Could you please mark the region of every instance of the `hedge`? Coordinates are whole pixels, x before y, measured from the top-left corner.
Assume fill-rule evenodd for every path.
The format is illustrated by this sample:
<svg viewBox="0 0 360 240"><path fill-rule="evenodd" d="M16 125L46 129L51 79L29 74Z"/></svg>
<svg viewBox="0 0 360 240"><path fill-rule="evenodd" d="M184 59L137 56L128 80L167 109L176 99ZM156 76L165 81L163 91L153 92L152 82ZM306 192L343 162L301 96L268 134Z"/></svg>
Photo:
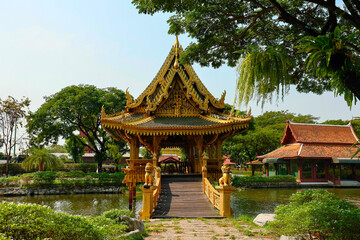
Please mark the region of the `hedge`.
<svg viewBox="0 0 360 240"><path fill-rule="evenodd" d="M256 182L296 182L296 178L295 176L287 175L279 175L275 176L236 176L232 177L231 182L232 185L236 187L241 187L245 185L245 183Z"/></svg>
<svg viewBox="0 0 360 240"><path fill-rule="evenodd" d="M64 164L62 168L61 168L57 170L69 172L72 171L82 171L86 173L95 172L96 172L97 168L97 164L95 163L73 163L69 164ZM25 169L21 166L21 164L14 163L10 163L9 166L9 175L13 176L21 174L26 173ZM0 164L0 175L4 175L6 172L6 164Z"/></svg>
<svg viewBox="0 0 360 240"><path fill-rule="evenodd" d="M15 163L10 163L9 166L9 175L13 176L16 175L22 174L26 172L24 168L19 164ZM5 175L6 173L6 164L0 164L0 175Z"/></svg>
<svg viewBox="0 0 360 240"><path fill-rule="evenodd" d="M87 240L117 239L128 230L128 226L117 217L120 215L131 215L124 210L113 210L105 213L98 217L91 217L75 216L63 213L58 213L46 206L42 206L34 204L18 204L7 202L0 202L0 239L26 239L43 239L76 240L80 239Z"/></svg>
<svg viewBox="0 0 360 240"><path fill-rule="evenodd" d="M125 174L124 172L119 172L111 174L107 173L86 173L79 171L65 172L61 172L47 171L28 173L23 174L20 176L0 177L0 187L8 187L19 186L31 188L32 187L71 187L89 185L94 185L98 186L105 185L123 186L124 184L122 182L124 178Z"/></svg>

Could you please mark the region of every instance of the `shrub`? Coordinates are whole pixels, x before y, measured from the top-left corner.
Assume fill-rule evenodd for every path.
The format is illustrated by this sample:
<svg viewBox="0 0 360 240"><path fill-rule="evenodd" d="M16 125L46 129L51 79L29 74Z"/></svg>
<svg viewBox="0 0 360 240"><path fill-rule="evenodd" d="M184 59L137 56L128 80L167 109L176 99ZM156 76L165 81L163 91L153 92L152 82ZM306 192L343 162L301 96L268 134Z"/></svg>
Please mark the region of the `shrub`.
<svg viewBox="0 0 360 240"><path fill-rule="evenodd" d="M108 211L99 217L88 217L74 216L62 213L57 213L48 207L32 204L22 204L18 205L10 202L0 202L0 231L3 235L0 234L0 239L16 239L46 239L44 238L61 240L63 239L72 240L79 239L90 240L113 239L119 239L119 237L126 232L128 228L125 224L114 219L121 210ZM122 211L126 214L127 211Z"/></svg>
<svg viewBox="0 0 360 240"><path fill-rule="evenodd" d="M119 220L117 219L121 218L119 217L124 215L134 218L134 213L132 211L124 209L114 209L107 211L102 214L103 217L115 220Z"/></svg>
<svg viewBox="0 0 360 240"><path fill-rule="evenodd" d="M252 176L246 177L248 176L236 176L232 177L231 182L232 180L231 184L236 187L241 187L245 185L247 184L245 183L258 182L296 182L296 177L289 175L278 175L276 176L268 176L270 177L262 176Z"/></svg>
<svg viewBox="0 0 360 240"><path fill-rule="evenodd" d="M22 164L14 163L10 163L9 166L9 175L14 175L12 176L22 174L26 172L24 168L20 165ZM2 175L6 173L6 164L0 164L0 175Z"/></svg>
<svg viewBox="0 0 360 240"><path fill-rule="evenodd" d="M20 178L21 177L15 176L10 176L8 177L0 177L0 187L6 187L17 186L19 184Z"/></svg>
<svg viewBox="0 0 360 240"><path fill-rule="evenodd" d="M40 172L41 171L33 173L33 179L35 183L39 183L44 184L42 183L49 184L53 184L57 176L56 172L50 171L44 171Z"/></svg>
<svg viewBox="0 0 360 240"><path fill-rule="evenodd" d="M344 240L349 239L360 239L360 209L351 204L345 200L341 200L336 196L324 190L308 190L292 195L290 198L291 203L287 205L281 205L276 208L275 212L276 216L274 221L268 224L270 229L276 229L276 232L280 234L292 236L297 235L311 239L314 235L319 239L340 239Z"/></svg>
<svg viewBox="0 0 360 240"><path fill-rule="evenodd" d="M59 170L70 172L68 171L80 170L86 173L95 172L96 172L97 166L97 164L95 163L79 163L81 164L75 163L71 163L73 164L64 164L62 168Z"/></svg>
<svg viewBox="0 0 360 240"><path fill-rule="evenodd" d="M83 217L77 216L73 216L62 213L56 213L48 207L36 205L28 204L17 205L17 204L6 202L2 202L0 205L0 232L4 232L6 237L10 237L14 239L35 239L39 238L41 239L45 238L60 239L104 239L104 235L99 228L91 224L88 220Z"/></svg>
<svg viewBox="0 0 360 240"><path fill-rule="evenodd" d="M83 178L87 175L86 174L84 171L80 170L74 170L76 171L71 171L67 173L68 177L73 178Z"/></svg>

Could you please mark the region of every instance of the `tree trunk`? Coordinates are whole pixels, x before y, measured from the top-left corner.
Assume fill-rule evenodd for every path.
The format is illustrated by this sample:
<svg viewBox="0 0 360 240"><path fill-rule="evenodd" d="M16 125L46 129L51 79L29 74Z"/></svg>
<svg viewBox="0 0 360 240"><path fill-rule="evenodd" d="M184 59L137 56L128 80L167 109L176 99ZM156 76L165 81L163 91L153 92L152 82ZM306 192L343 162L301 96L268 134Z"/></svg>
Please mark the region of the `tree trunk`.
<svg viewBox="0 0 360 240"><path fill-rule="evenodd" d="M102 161L98 161L98 173L101 173L102 171Z"/></svg>
<svg viewBox="0 0 360 240"><path fill-rule="evenodd" d="M107 157L106 152L96 152L94 157L96 162L98 163L98 171L99 173L102 172L102 165L105 160L106 162Z"/></svg>
<svg viewBox="0 0 360 240"><path fill-rule="evenodd" d="M10 157L10 154L7 155L6 167L5 171L6 175L7 178L9 174Z"/></svg>
<svg viewBox="0 0 360 240"><path fill-rule="evenodd" d="M43 171L43 161L40 161L39 166L39 171Z"/></svg>

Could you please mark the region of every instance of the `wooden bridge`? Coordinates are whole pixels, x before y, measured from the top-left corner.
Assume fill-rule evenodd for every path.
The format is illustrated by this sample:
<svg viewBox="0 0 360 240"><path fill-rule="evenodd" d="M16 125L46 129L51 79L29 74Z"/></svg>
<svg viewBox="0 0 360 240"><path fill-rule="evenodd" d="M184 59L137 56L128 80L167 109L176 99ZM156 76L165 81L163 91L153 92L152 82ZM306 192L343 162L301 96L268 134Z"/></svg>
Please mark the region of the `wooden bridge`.
<svg viewBox="0 0 360 240"><path fill-rule="evenodd" d="M219 211L213 206L203 191L203 186L202 175L171 175L170 176L162 175L161 193L159 197L157 205L151 218L195 218L199 217L208 218L224 218L219 215Z"/></svg>

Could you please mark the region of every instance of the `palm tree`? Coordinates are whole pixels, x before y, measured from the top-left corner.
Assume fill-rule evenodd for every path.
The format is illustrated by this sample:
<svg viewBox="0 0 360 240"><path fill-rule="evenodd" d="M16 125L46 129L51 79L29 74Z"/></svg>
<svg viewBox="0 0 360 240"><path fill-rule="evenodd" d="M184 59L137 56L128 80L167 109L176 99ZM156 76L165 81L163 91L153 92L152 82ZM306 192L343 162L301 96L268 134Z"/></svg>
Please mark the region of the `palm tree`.
<svg viewBox="0 0 360 240"><path fill-rule="evenodd" d="M359 89L360 85L358 72L360 59L357 55L353 53L351 47L357 45L357 38L359 35L358 31L349 35L342 33L339 27L336 27L333 33L329 33L326 35L321 35L316 37L308 36L301 39L297 48L299 49L298 53L306 53L307 57L305 61L307 71L309 71L312 76L319 79L330 79L331 86L334 90L336 95L340 95L344 94L344 98L349 106L351 107L352 103L356 103L356 99L360 99L360 93Z"/></svg>
<svg viewBox="0 0 360 240"><path fill-rule="evenodd" d="M50 169L52 170L57 168L63 165L63 161L52 154L45 148L40 148L42 149L36 148L34 148L30 150L30 156L25 159L22 164L23 167L28 171L32 169L39 168L39 171L43 171L45 169Z"/></svg>

